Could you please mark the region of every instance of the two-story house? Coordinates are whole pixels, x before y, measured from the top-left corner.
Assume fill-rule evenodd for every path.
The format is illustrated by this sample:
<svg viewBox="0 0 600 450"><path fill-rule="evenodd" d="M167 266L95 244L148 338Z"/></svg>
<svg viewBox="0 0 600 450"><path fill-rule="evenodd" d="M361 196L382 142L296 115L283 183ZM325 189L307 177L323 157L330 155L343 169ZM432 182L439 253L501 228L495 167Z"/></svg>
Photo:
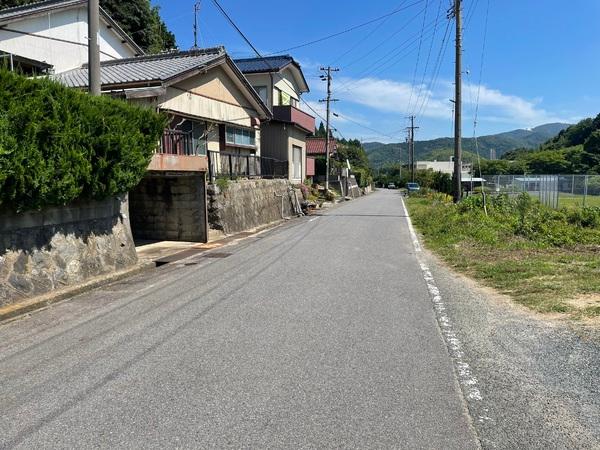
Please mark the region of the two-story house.
<svg viewBox="0 0 600 450"><path fill-rule="evenodd" d="M301 183L306 177L306 136L314 132L315 126L315 118L300 109L300 98L303 93L309 92L309 88L300 65L289 55L260 58L235 59L235 62L272 113L274 119L261 125L261 153L263 157L286 162L288 179L295 183Z"/></svg>
<svg viewBox="0 0 600 450"><path fill-rule="evenodd" d="M27 5L0 10L0 57L7 65L23 72L33 74L53 72L58 73L81 67L88 59L88 35L87 0L47 0ZM101 61L106 61L143 55L143 51L102 8L100 14L99 43Z"/></svg>
<svg viewBox="0 0 600 450"><path fill-rule="evenodd" d="M208 168L207 152L260 156L261 122L271 119L270 111L222 47L101 62L101 79L102 93L152 107L168 115L169 123L159 147L151 162L147 176L130 195L130 212L133 232L135 238L199 241L206 241L208 237L205 179ZM56 79L73 88L85 89L88 84L88 72L86 66L57 75Z"/></svg>

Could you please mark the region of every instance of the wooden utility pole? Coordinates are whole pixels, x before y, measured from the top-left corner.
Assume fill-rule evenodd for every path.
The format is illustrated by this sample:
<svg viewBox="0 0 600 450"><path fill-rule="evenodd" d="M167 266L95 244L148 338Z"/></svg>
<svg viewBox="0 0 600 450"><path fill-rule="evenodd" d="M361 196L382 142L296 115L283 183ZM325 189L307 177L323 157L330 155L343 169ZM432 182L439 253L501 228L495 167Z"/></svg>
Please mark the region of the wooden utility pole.
<svg viewBox="0 0 600 450"><path fill-rule="evenodd" d="M415 135L414 134L414 130L420 128L414 126L414 119L416 118L414 115L409 117L411 122L411 126L407 128L409 134L408 143L409 161L411 177L411 181L414 182L415 180L415 171L416 167L415 158L414 139Z"/></svg>
<svg viewBox="0 0 600 450"><path fill-rule="evenodd" d="M88 0L88 73L88 86L89 94L98 96L101 95L101 83L100 60L100 54L98 41L99 25L99 0Z"/></svg>
<svg viewBox="0 0 600 450"><path fill-rule="evenodd" d="M456 52L455 75L455 138L454 161L453 188L453 196L454 202L459 202L462 196L462 182L461 178L462 174L462 116L462 11L461 0L455 0L453 13L456 21Z"/></svg>
<svg viewBox="0 0 600 450"><path fill-rule="evenodd" d="M330 103L338 101L337 99L332 99L332 88L331 90L332 77L331 73L339 71L339 69L330 66L326 67L322 67L319 69L327 74L321 76L321 80L327 81L327 98L318 101L322 102L326 102L326 138L325 142L326 160L326 175L325 188L326 192L329 191L330 156Z"/></svg>

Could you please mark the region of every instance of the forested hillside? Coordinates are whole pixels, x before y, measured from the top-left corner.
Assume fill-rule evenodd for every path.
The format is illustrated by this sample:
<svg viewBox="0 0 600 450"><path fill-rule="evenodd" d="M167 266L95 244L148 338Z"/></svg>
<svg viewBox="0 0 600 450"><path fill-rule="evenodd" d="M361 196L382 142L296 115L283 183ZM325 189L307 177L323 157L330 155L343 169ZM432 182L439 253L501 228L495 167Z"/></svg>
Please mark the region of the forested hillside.
<svg viewBox="0 0 600 450"><path fill-rule="evenodd" d="M507 152L519 148L536 148L550 139L569 126L568 124L555 123L543 125L529 130L516 130L499 134L479 137L478 142L480 155L485 158L489 158L490 150L494 149L498 158ZM364 144L372 166L376 168L381 167L389 163L397 163L401 152L403 162L407 163L407 147L405 143L397 144L384 144L375 142ZM415 154L417 159L441 159L429 157L441 150L450 151L454 145L454 138L441 138L432 140L415 142ZM475 153L475 142L473 138L463 138L463 149L467 152Z"/></svg>
<svg viewBox="0 0 600 450"><path fill-rule="evenodd" d="M600 173L600 114L595 119L588 118L559 132L556 136L543 143L538 149L518 149L505 153L500 161L486 161L483 166L483 171L490 174L521 173L525 172L537 174L593 174Z"/></svg>
<svg viewBox="0 0 600 450"><path fill-rule="evenodd" d="M172 49L176 47L176 42L174 34L169 31L159 15L159 6L152 6L149 0L100 0L100 4L112 17L134 40L143 50L149 53L156 53L166 50ZM37 2L40 0L0 0L0 9L24 5Z"/></svg>

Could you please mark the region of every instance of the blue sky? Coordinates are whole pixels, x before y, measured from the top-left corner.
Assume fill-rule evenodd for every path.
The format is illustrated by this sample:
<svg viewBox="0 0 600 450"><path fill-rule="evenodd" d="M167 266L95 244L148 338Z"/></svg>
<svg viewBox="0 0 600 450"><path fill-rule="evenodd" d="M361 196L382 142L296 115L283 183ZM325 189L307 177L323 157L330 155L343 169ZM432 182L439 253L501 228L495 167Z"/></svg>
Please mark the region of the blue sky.
<svg viewBox="0 0 600 450"><path fill-rule="evenodd" d="M451 135L452 129L452 105L449 99L453 98L454 31L452 26L446 52L440 50L447 23L445 11L450 5L450 0L380 0L368 2L353 0L306 0L302 2L229 0L219 1L258 49L265 54L275 53L352 27L400 9L389 17L335 38L289 51L302 65L312 91L303 98L321 113L323 107L317 101L325 95L325 84L319 80L319 66L330 64L340 68L334 79L334 96L341 100L333 106L339 117L333 120L342 137L394 143L405 139L406 115L416 113L417 140ZM600 113L600 38L597 33L600 16L600 2L595 0L463 0L465 20L464 55L464 136L472 136L476 98L479 91L478 136L559 121L571 122ZM252 51L219 13L211 0L202 0L200 16L200 44L204 46L224 45L233 57L253 56ZM161 7L161 14L169 27L175 33L180 49L189 49L193 43L193 0L152 0ZM488 2L489 10L481 89L479 81ZM431 76L441 53L442 58L437 79Z"/></svg>

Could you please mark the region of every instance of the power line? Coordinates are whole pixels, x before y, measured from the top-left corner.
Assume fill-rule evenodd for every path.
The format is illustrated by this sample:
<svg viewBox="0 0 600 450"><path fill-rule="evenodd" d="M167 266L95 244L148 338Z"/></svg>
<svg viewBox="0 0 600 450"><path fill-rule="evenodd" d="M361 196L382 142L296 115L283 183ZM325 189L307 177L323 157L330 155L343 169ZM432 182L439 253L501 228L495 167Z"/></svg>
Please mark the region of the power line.
<svg viewBox="0 0 600 450"><path fill-rule="evenodd" d="M425 30L425 26L427 15L427 11L429 3L429 0L426 0L426 3L421 31L419 41L417 57L415 67L409 100L407 107L407 114L410 109L414 93L416 80L420 58L423 36Z"/></svg>
<svg viewBox="0 0 600 450"><path fill-rule="evenodd" d="M361 127L368 130L373 132L380 136L387 137L391 139L395 139L392 135L384 133L381 132L365 125L346 116L339 113L334 113L334 116L338 116Z"/></svg>
<svg viewBox="0 0 600 450"><path fill-rule="evenodd" d="M423 89L430 61L438 26L439 18L440 14L442 10L442 0L439 0L438 6L438 10L436 16L433 34L430 44L425 66L419 87L419 92L415 104L415 108L413 108L412 114L414 115L416 108L421 102L421 96L423 93Z"/></svg>
<svg viewBox="0 0 600 450"><path fill-rule="evenodd" d="M241 30L234 22L233 20L222 7L217 0L213 0L213 2L228 21L232 26L250 47L254 52L267 66L273 72L273 68L269 62L256 48L245 35ZM300 97L300 101L302 101L315 115L323 120L326 120L309 104L305 100ZM279 77L291 87L294 87L278 73L276 73Z"/></svg>
<svg viewBox="0 0 600 450"><path fill-rule="evenodd" d="M352 27L339 32L291 47L277 51L273 53L269 54L270 55L287 52L293 50L311 45L328 40L364 27L371 24L379 21L403 11L423 2L424 0L419 0L411 4L393 11L384 15L368 21Z"/></svg>
<svg viewBox="0 0 600 450"><path fill-rule="evenodd" d="M443 61L450 41L449 36L451 21L448 21L446 27L442 40L432 75L429 83L427 89L427 95L423 96L421 105L418 111L417 115L421 115L425 111L429 104L430 98L432 96L428 95L435 89Z"/></svg>
<svg viewBox="0 0 600 450"><path fill-rule="evenodd" d="M361 78L374 72L378 72L380 73L387 70L397 63L403 58L408 56L416 50L416 47L411 49L411 47L418 42L419 35L415 34L390 51L375 61L363 71L357 75L357 79L348 81L340 89L348 91L348 87L358 84ZM384 61L381 64L377 64L382 61Z"/></svg>
<svg viewBox="0 0 600 450"><path fill-rule="evenodd" d="M390 42L390 40L401 32L409 26L413 21L419 17L424 10L420 10L420 11L404 23L403 26L398 29L393 33L377 44L361 56L356 58L354 58L352 62L344 66L344 69L347 69L356 64L360 62L366 58L373 55L373 53L384 45ZM407 42L414 38L411 36L404 41L399 45L396 46L384 55L384 57L380 58L373 63L383 60L387 55L394 53L397 49L401 47ZM418 33L413 36L418 36Z"/></svg>

